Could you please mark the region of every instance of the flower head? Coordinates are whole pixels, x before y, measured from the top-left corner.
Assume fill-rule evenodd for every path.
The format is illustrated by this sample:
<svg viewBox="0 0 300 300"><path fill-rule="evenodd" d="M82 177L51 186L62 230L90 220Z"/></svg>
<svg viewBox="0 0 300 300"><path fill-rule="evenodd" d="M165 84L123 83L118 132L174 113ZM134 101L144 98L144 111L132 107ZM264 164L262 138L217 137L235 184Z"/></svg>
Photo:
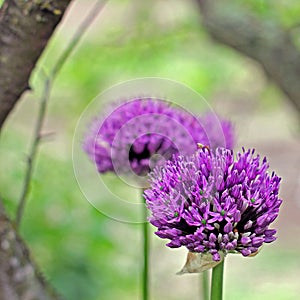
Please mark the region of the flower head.
<svg viewBox="0 0 300 300"><path fill-rule="evenodd" d="M237 154L235 160L233 151L223 148L212 150L204 147L191 156L178 156L172 161L168 161L164 166L155 168L150 174L151 189L146 190L144 195L152 215L149 221L158 228L156 234L162 238L167 238L172 240L166 245L172 248L183 246L187 247L191 252L210 253L215 261L220 261L220 252L240 252L244 257L257 252L262 244L274 241L276 230L268 228L276 218L282 201L278 197L280 178L273 173L268 175L268 164L265 157L261 162L259 156L254 156L254 150L243 151Z"/></svg>
<svg viewBox="0 0 300 300"><path fill-rule="evenodd" d="M112 111L113 112L104 119L99 118L94 121L86 134L84 142L84 149L95 163L99 172L102 173L110 171L123 174L133 172L138 175L145 175L155 166L161 164L166 160L170 159L174 154L181 154L185 155L193 153L197 147L197 143L199 143L213 147L220 142L216 140L216 133L211 134L212 126L205 130L201 123L203 120L195 117L186 111L161 100L148 98L149 99L136 99L125 102ZM216 120L220 125L219 135L224 136L225 139L232 136L232 127L223 127L223 121ZM227 144L231 146L230 140Z"/></svg>
<svg viewBox="0 0 300 300"><path fill-rule="evenodd" d="M212 148L216 148L221 146L229 149L233 149L235 144L235 138L233 124L229 121L221 118L213 113L207 113L202 117L200 118L200 122L204 129L206 133L209 140L208 144Z"/></svg>

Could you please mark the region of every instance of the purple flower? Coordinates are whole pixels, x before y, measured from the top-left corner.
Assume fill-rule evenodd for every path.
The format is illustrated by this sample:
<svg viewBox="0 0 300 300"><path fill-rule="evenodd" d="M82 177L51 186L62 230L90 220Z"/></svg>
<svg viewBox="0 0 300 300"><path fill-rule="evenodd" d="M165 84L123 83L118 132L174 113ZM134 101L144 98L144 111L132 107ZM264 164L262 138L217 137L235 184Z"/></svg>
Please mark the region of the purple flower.
<svg viewBox="0 0 300 300"><path fill-rule="evenodd" d="M166 160L170 159L174 154L180 154L184 155L191 154L197 150L197 143L208 145L213 148L217 145L222 145L222 140L229 147L233 147L233 128L225 121L220 121L215 118L215 124L210 123L208 128L203 128L202 123L207 126L207 118L203 119L199 119L190 114L186 111L165 101L149 98L147 99L136 99L125 102L112 111L106 118L99 118L94 121L86 134L83 147L90 157L95 163L99 172L102 173L110 171L125 174L133 172L138 175L145 175L155 166L161 164Z"/></svg>
<svg viewBox="0 0 300 300"><path fill-rule="evenodd" d="M233 149L235 144L235 138L233 124L229 121L221 118L215 114L211 113L207 113L202 117L200 118L200 122L204 129L206 133L209 140L207 144L212 148L216 148L221 146L229 149Z"/></svg>
<svg viewBox="0 0 300 300"><path fill-rule="evenodd" d="M256 252L263 243L269 243L275 240L276 229L269 229L270 224L276 219L282 200L278 198L280 179L274 172L270 175L267 171L269 166L265 157L261 163L259 155L254 156L254 149L237 153L235 161L233 151L223 148L212 150L204 147L191 156L178 156L164 165L156 168L150 174L151 189L146 190L144 194L146 199L147 205L152 214L150 222L158 228L156 234L162 238L167 238L171 240L167 245L172 248L185 246L192 252L210 253L215 261L220 261L220 251L226 255L227 252L240 252L244 257Z"/></svg>

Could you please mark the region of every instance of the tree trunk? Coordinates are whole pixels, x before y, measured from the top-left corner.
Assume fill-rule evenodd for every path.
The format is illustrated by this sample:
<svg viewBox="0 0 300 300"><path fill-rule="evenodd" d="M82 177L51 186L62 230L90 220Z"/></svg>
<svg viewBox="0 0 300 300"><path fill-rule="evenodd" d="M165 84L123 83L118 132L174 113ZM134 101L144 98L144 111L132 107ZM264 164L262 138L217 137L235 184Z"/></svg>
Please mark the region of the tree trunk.
<svg viewBox="0 0 300 300"><path fill-rule="evenodd" d="M246 55L260 63L266 73L288 97L296 109L300 114L300 54L291 37L288 31L284 30L280 25L269 21L260 19L236 5L232 4L232 1L216 0L212 1L208 0L197 0L201 11L203 24L209 33L215 40L236 50L245 55Z"/></svg>
<svg viewBox="0 0 300 300"><path fill-rule="evenodd" d="M5 213L0 201L0 300L48 300L61 299L46 282L39 271L36 265L31 260L28 249L16 232L11 222Z"/></svg>
<svg viewBox="0 0 300 300"><path fill-rule="evenodd" d="M0 107L0 128L8 115L24 91L30 89L29 84L29 77L36 63L52 34L55 28L60 21L67 7L71 0L46 0L42 1L38 0L6 0L3 4L0 11Z"/></svg>

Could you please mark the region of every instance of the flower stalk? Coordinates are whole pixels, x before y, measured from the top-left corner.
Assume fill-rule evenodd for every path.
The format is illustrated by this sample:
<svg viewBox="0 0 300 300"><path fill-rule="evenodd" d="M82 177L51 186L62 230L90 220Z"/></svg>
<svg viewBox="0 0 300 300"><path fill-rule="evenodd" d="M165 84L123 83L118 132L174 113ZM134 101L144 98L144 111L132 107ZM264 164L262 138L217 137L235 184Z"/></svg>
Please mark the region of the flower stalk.
<svg viewBox="0 0 300 300"><path fill-rule="evenodd" d="M142 282L143 300L148 300L149 296L149 228L147 218L147 211L146 207L143 206L144 222L142 225L143 239L143 263ZM145 203L145 200L143 196L142 197L143 203ZM142 189L142 193L143 195L143 191Z"/></svg>
<svg viewBox="0 0 300 300"><path fill-rule="evenodd" d="M211 288L211 299L209 300L222 300L223 288L223 282L224 264L224 260L212 269Z"/></svg>
<svg viewBox="0 0 300 300"><path fill-rule="evenodd" d="M201 273L200 278L202 286L202 291L201 296L203 296L199 299L208 300L209 300L209 284L208 275L208 271L205 271Z"/></svg>

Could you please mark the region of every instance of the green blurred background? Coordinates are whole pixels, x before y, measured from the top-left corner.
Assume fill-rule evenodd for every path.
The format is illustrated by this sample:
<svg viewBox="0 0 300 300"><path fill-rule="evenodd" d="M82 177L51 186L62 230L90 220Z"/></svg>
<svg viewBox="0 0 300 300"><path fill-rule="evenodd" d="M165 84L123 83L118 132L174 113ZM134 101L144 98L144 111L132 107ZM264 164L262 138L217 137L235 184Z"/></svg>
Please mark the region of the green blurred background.
<svg viewBox="0 0 300 300"><path fill-rule="evenodd" d="M257 63L231 50L212 41L201 25L199 11L193 1L167 1L111 0L93 24L74 53L67 62L55 82L43 132L54 133L41 144L21 231L35 258L47 278L66 299L78 300L111 299L138 299L140 295L139 281L140 255L140 234L138 225L119 223L104 216L91 206L81 193L73 173L72 158L72 140L76 124L83 110L100 92L117 83L139 77L152 76L174 79L190 86L206 98L216 111L234 122L238 136L238 147L254 147L263 155L269 156L271 168L283 177L281 195L284 201L279 219L276 224L279 238L274 244L265 246L256 258L229 256L226 262L225 299L299 299L300 256L299 252L300 216L299 126L297 113L275 86L270 83ZM6 123L0 141L1 160L0 187L9 215L13 218L20 193L37 110L44 80L41 69L49 70L64 49L92 5L93 1L77 0L71 6L65 18L48 46L31 79L32 92L25 95ZM164 246L164 242L152 234L151 290L153 299L199 299L199 275L178 276L174 274L184 265L186 249L171 250ZM300 23L300 1L266 0L249 0L245 1L233 1L243 5L250 11L271 22L280 22L285 28L292 28ZM110 180L131 197L136 197L136 191L120 184L111 176ZM295 39L299 41L296 30ZM198 109L195 102L193 109Z"/></svg>

